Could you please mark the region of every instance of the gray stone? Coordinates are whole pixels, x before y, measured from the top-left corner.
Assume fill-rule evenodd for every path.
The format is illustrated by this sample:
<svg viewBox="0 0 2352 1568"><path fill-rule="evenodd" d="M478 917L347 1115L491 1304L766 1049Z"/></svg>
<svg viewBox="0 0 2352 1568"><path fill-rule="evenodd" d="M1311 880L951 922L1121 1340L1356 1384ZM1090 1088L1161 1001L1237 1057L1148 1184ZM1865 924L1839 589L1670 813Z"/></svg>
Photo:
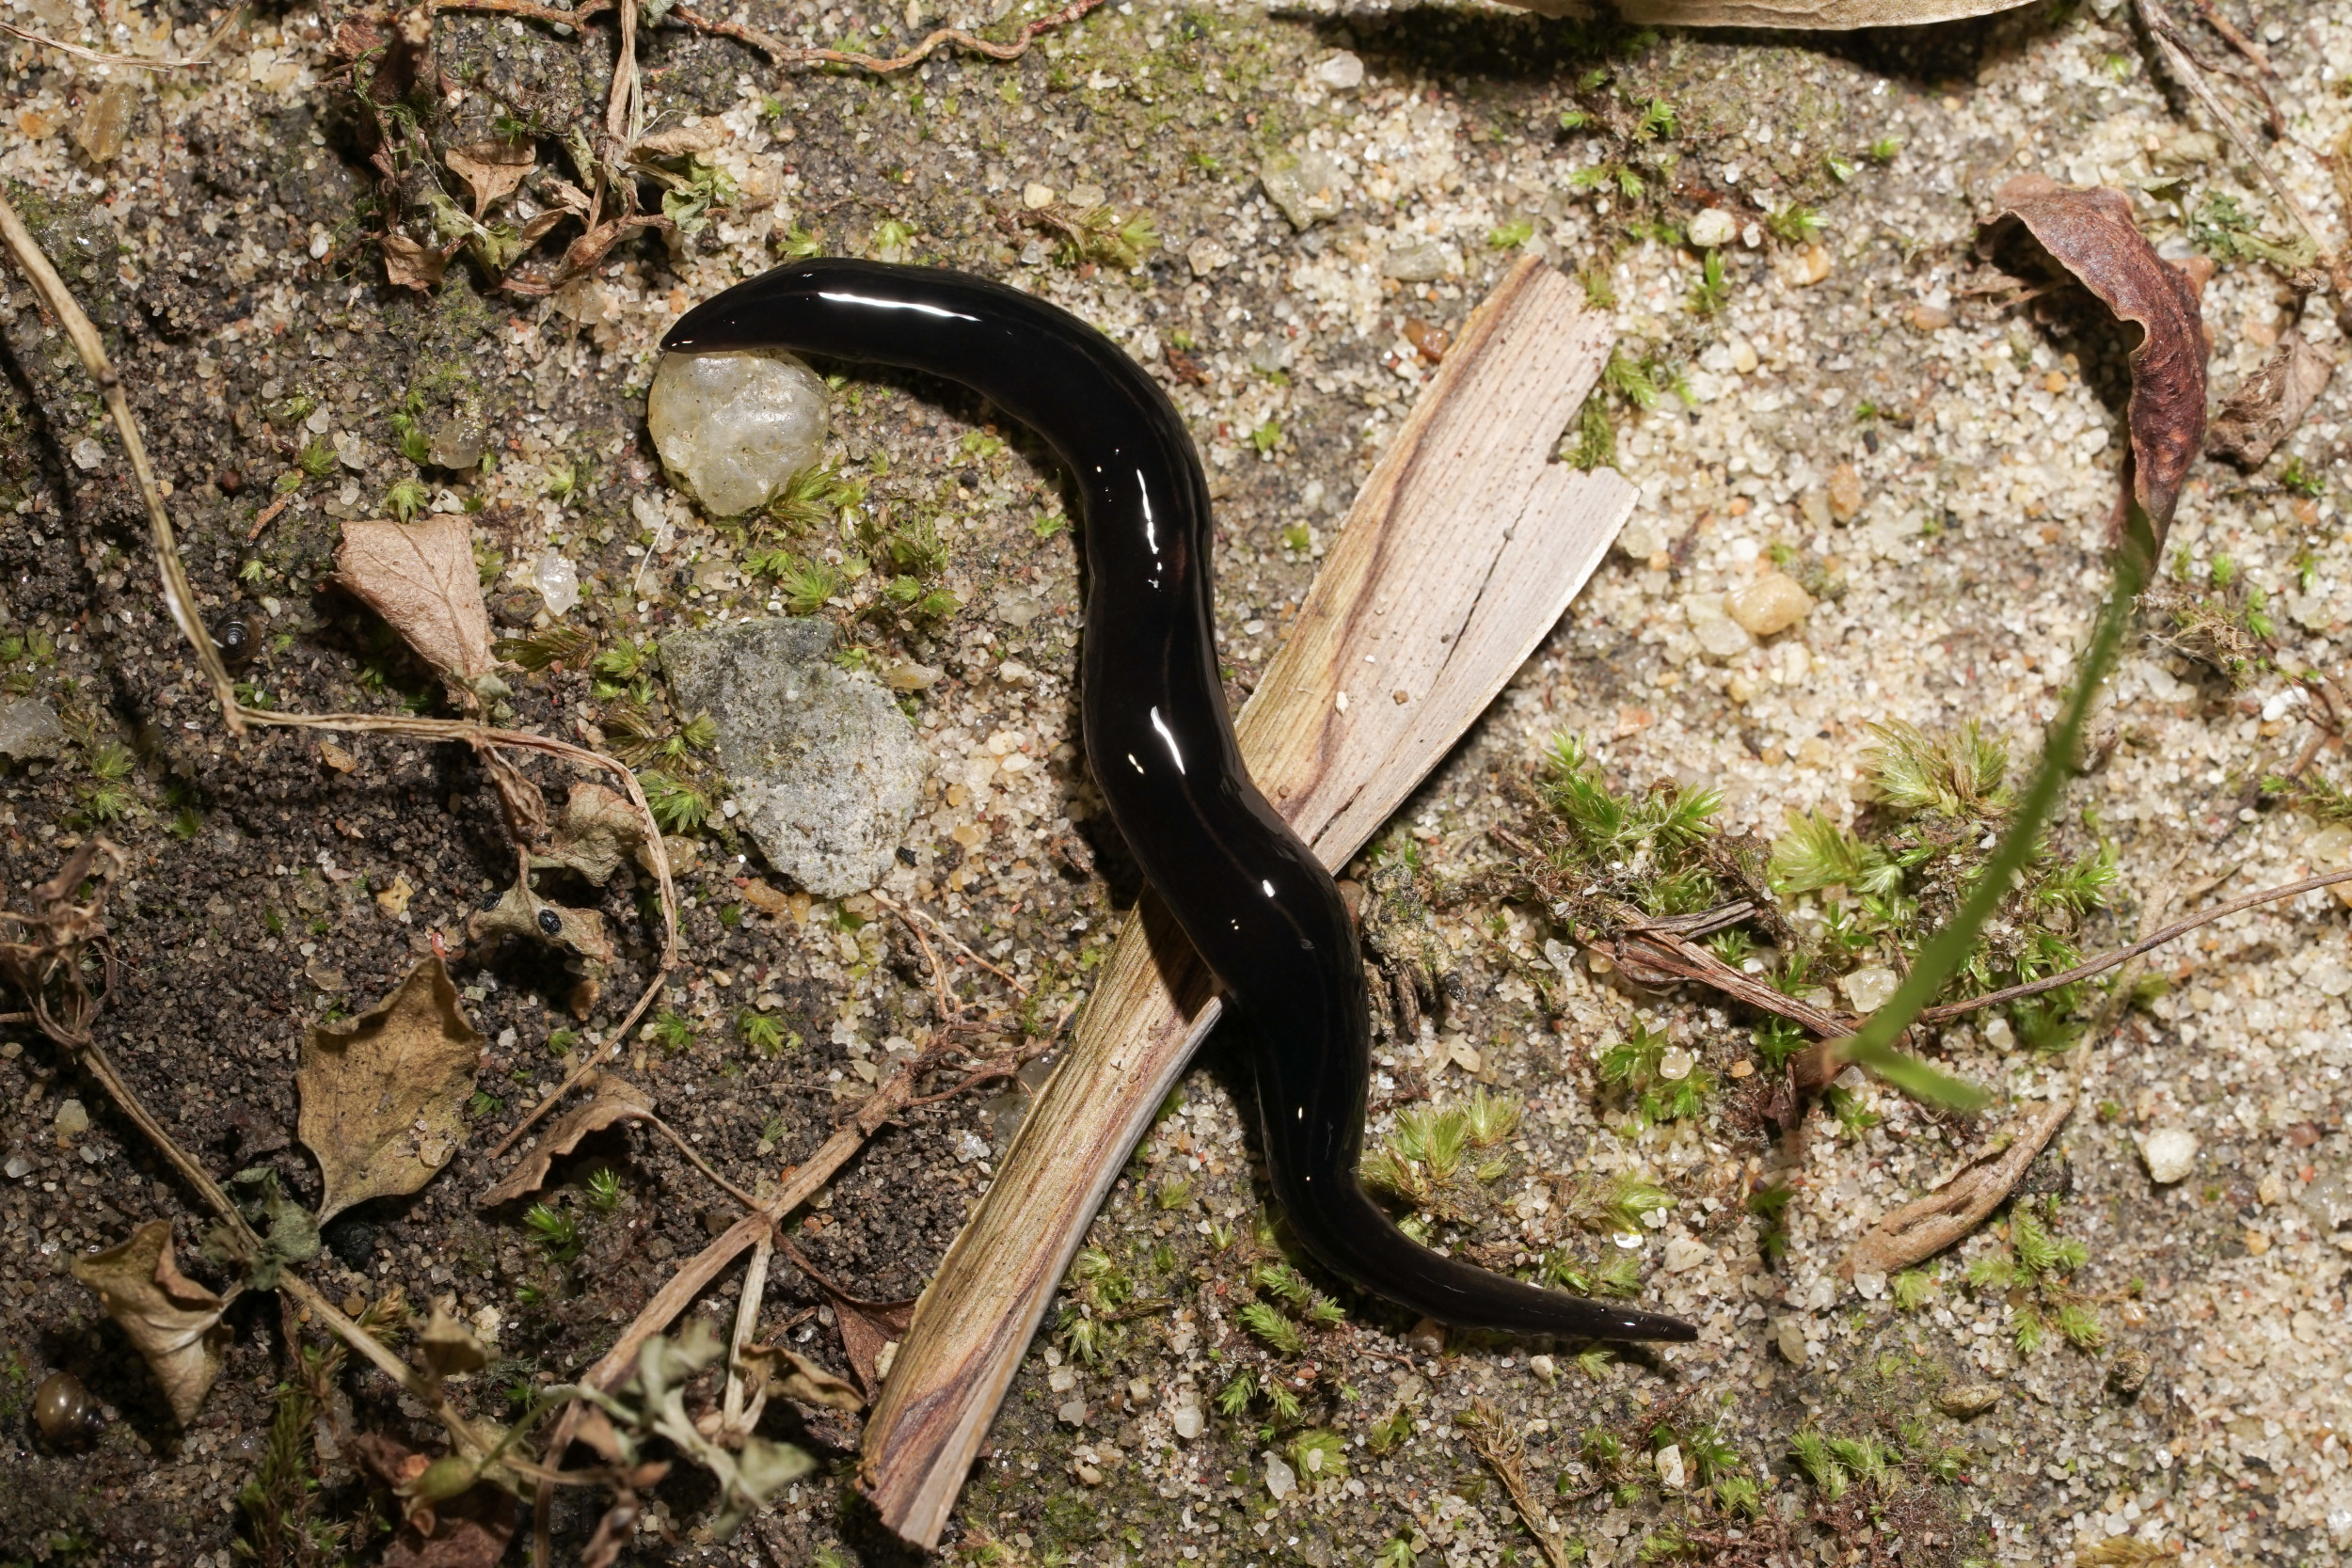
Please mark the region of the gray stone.
<svg viewBox="0 0 2352 1568"><path fill-rule="evenodd" d="M1391 248L1384 256L1382 269L1383 277L1407 282L1427 282L1441 279L1447 275L1453 258L1447 248L1433 240Z"/></svg>
<svg viewBox="0 0 2352 1568"><path fill-rule="evenodd" d="M67 738L57 714L47 703L30 698L0 702L0 754L19 763L37 758L54 758L61 755Z"/></svg>
<svg viewBox="0 0 2352 1568"><path fill-rule="evenodd" d="M2318 1231L2325 1237L2352 1225L2352 1168L2337 1165L2320 1173L2306 1188L2299 1200Z"/></svg>
<svg viewBox="0 0 2352 1568"><path fill-rule="evenodd" d="M1326 153L1311 150L1303 153L1279 152L1266 157L1260 169L1261 181L1266 195L1297 230L1304 230L1315 223L1336 215L1342 207L1343 176L1336 163Z"/></svg>
<svg viewBox="0 0 2352 1568"><path fill-rule="evenodd" d="M739 816L773 868L816 896L835 897L866 890L882 877L915 812L922 768L912 726L879 681L840 669L834 661L834 627L823 620L771 617L673 635L661 641L661 660L679 713L709 712L717 726L716 754L741 809Z"/></svg>

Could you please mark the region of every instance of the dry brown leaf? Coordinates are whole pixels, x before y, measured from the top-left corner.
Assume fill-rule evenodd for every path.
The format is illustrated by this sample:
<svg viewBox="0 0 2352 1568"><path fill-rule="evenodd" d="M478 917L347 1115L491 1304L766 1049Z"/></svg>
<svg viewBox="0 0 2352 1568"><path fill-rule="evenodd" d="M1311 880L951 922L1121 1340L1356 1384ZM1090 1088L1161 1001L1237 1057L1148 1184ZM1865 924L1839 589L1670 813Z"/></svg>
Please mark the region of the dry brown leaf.
<svg viewBox="0 0 2352 1568"><path fill-rule="evenodd" d="M1884 1216L1858 1241L1839 1265L1840 1275L1851 1280L1857 1273L1888 1275L1929 1258L1966 1237L2007 1196L2073 1108L2073 1101L2058 1101L2008 1130L2009 1141L1963 1167L1932 1193Z"/></svg>
<svg viewBox="0 0 2352 1568"><path fill-rule="evenodd" d="M783 1345L746 1346L739 1359L753 1375L754 1386L748 1392L753 1399L774 1393L806 1405L855 1414L868 1402L855 1386Z"/></svg>
<svg viewBox="0 0 2352 1568"><path fill-rule="evenodd" d="M220 1322L227 1304L219 1295L180 1275L174 1260L170 1225L155 1220L139 1227L126 1242L110 1250L72 1260L72 1273L98 1294L103 1307L143 1355L183 1427L191 1423L223 1367L230 1333Z"/></svg>
<svg viewBox="0 0 2352 1568"><path fill-rule="evenodd" d="M2206 343L2197 286L2185 272L2162 260L2135 225L2128 198L2110 188L2074 189L2035 173L2009 182L1997 194L2003 213L2020 222L2047 253L2122 319L2140 326L2143 340L2129 355L2133 388L2129 409L2130 445L2125 482L2153 526L2154 545L2161 548L2186 473L2203 449L2206 414Z"/></svg>
<svg viewBox="0 0 2352 1568"><path fill-rule="evenodd" d="M652 1097L609 1070L596 1079L594 1097L560 1118L508 1176L485 1192L478 1202L484 1207L494 1207L534 1192L543 1184L553 1159L568 1154L589 1134L625 1120L653 1116Z"/></svg>
<svg viewBox="0 0 2352 1568"><path fill-rule="evenodd" d="M631 150L633 153L658 157L679 156L714 150L731 139L731 134L723 124L707 122L694 127L674 127L641 136Z"/></svg>
<svg viewBox="0 0 2352 1568"><path fill-rule="evenodd" d="M347 1025L311 1027L296 1077L300 1096L299 1136L319 1162L325 1184L319 1222L372 1197L416 1192L447 1163L464 1135L462 1108L473 1086L484 1038L467 1020L440 958L422 959L389 996Z"/></svg>
<svg viewBox="0 0 2352 1568"><path fill-rule="evenodd" d="M880 1393L879 1359L886 1345L903 1341L910 1328L916 1298L886 1302L866 1300L851 1296L813 1269L796 1248L786 1243L777 1248L824 1292L834 1311L836 1328L853 1372L870 1399Z"/></svg>
<svg viewBox="0 0 2352 1568"><path fill-rule="evenodd" d="M1618 13L1631 24L1823 29L1852 29L1869 26L1923 24L1985 15L2023 6L2030 0L1619 0ZM1587 17L1595 13L1585 0L1503 0L1509 4L1548 15Z"/></svg>
<svg viewBox="0 0 2352 1568"><path fill-rule="evenodd" d="M469 685L494 667L491 633L473 553L470 523L461 515L437 515L408 524L381 520L346 520L337 560L342 582L396 630L421 657L456 680Z"/></svg>
<svg viewBox="0 0 2352 1568"><path fill-rule="evenodd" d="M2302 420L2331 378L2335 365L2332 357L2291 330L2269 363L2244 383L2215 417L2207 444L2210 452L2233 458L2249 469L2260 467Z"/></svg>
<svg viewBox="0 0 2352 1568"><path fill-rule="evenodd" d="M758 879L737 879L736 882L745 901L761 913L773 917L781 917L796 912L793 896Z"/></svg>
<svg viewBox="0 0 2352 1568"><path fill-rule="evenodd" d="M474 216L480 221L491 205L512 194L535 166L535 145L527 137L496 139L445 150L444 162L468 183L474 197Z"/></svg>
<svg viewBox="0 0 2352 1568"><path fill-rule="evenodd" d="M419 1336L419 1352L436 1377L444 1378L481 1370L489 1361L489 1353L469 1326L453 1312L453 1296L435 1302L429 1321Z"/></svg>
<svg viewBox="0 0 2352 1568"><path fill-rule="evenodd" d="M452 252L438 250L421 245L395 230L386 234L381 241L388 281L393 285L427 293L440 282Z"/></svg>
<svg viewBox="0 0 2352 1568"><path fill-rule="evenodd" d="M546 900L526 886L519 884L509 888L496 905L469 915L467 929L469 943L508 935L552 943L596 964L610 964L614 955L599 911L571 908Z"/></svg>
<svg viewBox="0 0 2352 1568"><path fill-rule="evenodd" d="M561 819L552 831L545 854L533 856L533 869L563 867L576 871L595 885L604 883L645 837L644 819L630 802L614 791L592 781L574 782Z"/></svg>

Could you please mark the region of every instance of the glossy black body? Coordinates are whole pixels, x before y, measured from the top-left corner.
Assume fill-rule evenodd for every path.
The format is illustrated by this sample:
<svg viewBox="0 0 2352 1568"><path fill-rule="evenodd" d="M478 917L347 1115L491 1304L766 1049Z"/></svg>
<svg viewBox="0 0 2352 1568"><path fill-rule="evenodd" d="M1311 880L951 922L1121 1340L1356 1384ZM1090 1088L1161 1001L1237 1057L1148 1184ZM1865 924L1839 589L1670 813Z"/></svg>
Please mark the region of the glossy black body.
<svg viewBox="0 0 2352 1568"><path fill-rule="evenodd" d="M788 264L731 289L686 314L663 341L669 351L772 347L914 370L962 383L1041 435L1072 470L1084 495L1084 541L1090 579L1083 652L1083 715L1089 759L1116 822L1153 886L1228 992L1229 1006L1250 1035L1264 1147L1275 1195L1298 1240L1321 1263L1367 1291L1445 1323L1526 1334L1638 1339L1692 1339L1691 1325L1522 1284L1439 1256L1402 1234L1357 1181L1369 1074L1367 1001L1358 946L1332 878L1253 786L1241 759L1218 677L1212 629L1211 508L1200 463L1182 418L1152 377L1100 333L1057 307L985 280L937 270L826 259Z"/></svg>

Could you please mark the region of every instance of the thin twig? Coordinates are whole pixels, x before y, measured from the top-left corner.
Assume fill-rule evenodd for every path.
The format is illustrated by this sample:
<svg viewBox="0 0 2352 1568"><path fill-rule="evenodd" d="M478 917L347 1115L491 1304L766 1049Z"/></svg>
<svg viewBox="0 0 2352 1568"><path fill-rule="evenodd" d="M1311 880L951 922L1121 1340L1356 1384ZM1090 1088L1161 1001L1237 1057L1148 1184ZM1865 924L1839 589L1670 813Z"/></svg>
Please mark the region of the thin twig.
<svg viewBox="0 0 2352 1568"><path fill-rule="evenodd" d="M679 1151L707 1178L749 1210L756 1210L760 1206L758 1200L718 1173L688 1142L680 1133L659 1117L647 1114L633 1118L659 1131L672 1142Z"/></svg>
<svg viewBox="0 0 2352 1568"><path fill-rule="evenodd" d="M945 972L929 942L908 910L879 895L874 899L896 915L914 938L923 954L931 974L943 1026L961 1014L961 1009L953 1003Z"/></svg>
<svg viewBox="0 0 2352 1568"><path fill-rule="evenodd" d="M431 0L434 12L484 12L512 15L580 29L587 20L613 8L614 0L585 0L578 7L568 9L535 4L529 0Z"/></svg>
<svg viewBox="0 0 2352 1568"><path fill-rule="evenodd" d="M1025 998L1030 994L1028 988L1005 970L977 954L954 934L946 925L926 911L908 906L917 914L931 925L932 928L965 958L995 974ZM880 892L869 892L868 895L877 903L902 914L908 912Z"/></svg>
<svg viewBox="0 0 2352 1568"><path fill-rule="evenodd" d="M247 544L256 541L263 531L293 500L299 492L299 485L275 499L258 513L247 535Z"/></svg>
<svg viewBox="0 0 2352 1568"><path fill-rule="evenodd" d="M227 670L198 612L196 595L187 579L148 455L119 376L111 366L96 328L5 197L0 193L0 233L36 291L58 321L98 387L124 443L149 515L166 600L178 626L192 646L224 712L231 734L243 735L242 712Z"/></svg>
<svg viewBox="0 0 2352 1568"><path fill-rule="evenodd" d="M32 32L0 20L0 30L20 40L97 63L159 71L190 69L210 63L210 57L228 32L244 19L245 6L239 5L230 14L196 54L181 59L157 59L103 52Z"/></svg>
<svg viewBox="0 0 2352 1568"><path fill-rule="evenodd" d="M877 73L894 72L919 63L944 45L953 44L1001 62L1021 58L1039 34L1082 19L1104 0L1074 0L1072 4L1025 25L1011 42L999 44L956 28L938 28L903 55L887 57L824 48L806 48L789 44L772 35L739 24L708 20L683 6L675 7L672 13L687 24L706 33L734 39L760 50L780 66L830 64L847 66Z"/></svg>
<svg viewBox="0 0 2352 1568"><path fill-rule="evenodd" d="M1918 1016L1922 1022L1940 1022L1976 1010L2040 993L2091 977L2231 913L2352 880L2352 868L2345 868L2289 884L2251 893L2213 907L2164 927L2132 945L2106 954L2063 973L1956 1003L1923 1009Z"/></svg>

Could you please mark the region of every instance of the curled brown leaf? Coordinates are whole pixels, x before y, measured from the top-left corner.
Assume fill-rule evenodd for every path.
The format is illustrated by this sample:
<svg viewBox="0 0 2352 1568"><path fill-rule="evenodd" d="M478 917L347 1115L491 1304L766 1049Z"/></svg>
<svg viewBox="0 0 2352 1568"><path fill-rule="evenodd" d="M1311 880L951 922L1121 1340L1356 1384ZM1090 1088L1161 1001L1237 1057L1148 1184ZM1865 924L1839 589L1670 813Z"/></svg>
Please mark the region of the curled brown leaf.
<svg viewBox="0 0 2352 1568"><path fill-rule="evenodd" d="M814 1407L828 1408L853 1414L865 1407L866 1401L854 1386L783 1345L746 1346L738 1360L752 1376L754 1398L773 1394Z"/></svg>
<svg viewBox="0 0 2352 1568"><path fill-rule="evenodd" d="M183 1427L193 1421L223 1367L230 1332L219 1322L228 1304L212 1291L184 1277L176 1268L169 1223L155 1220L139 1227L127 1241L114 1248L72 1261L72 1275L97 1293L103 1306L147 1362Z"/></svg>
<svg viewBox="0 0 2352 1568"><path fill-rule="evenodd" d="M385 234L381 241L388 281L394 286L428 293L440 282L452 254L421 245L396 230Z"/></svg>
<svg viewBox="0 0 2352 1568"><path fill-rule="evenodd" d="M2183 270L2162 260L2135 225L2128 198L2112 188L2068 188L2042 175L2031 174L2010 181L1997 195L2003 214L2022 224L2049 256L2107 306L2118 318L2140 326L2142 341L2131 353L2130 446L2125 468L2127 493L2148 518L2154 546L2160 549L2178 501L2182 483L2205 444L2207 353L2198 287Z"/></svg>
<svg viewBox="0 0 2352 1568"><path fill-rule="evenodd" d="M1839 1265L1840 1275L1851 1280L1857 1274L1887 1275L1925 1259L1965 1238L2005 1198L2074 1107L2072 1100L2056 1101L2005 1131L2005 1141L1963 1168L1931 1194L1884 1216L1856 1243Z"/></svg>
<svg viewBox="0 0 2352 1568"><path fill-rule="evenodd" d="M326 1189L318 1217L321 1222L369 1197L416 1192L446 1164L465 1134L461 1111L473 1086L484 1038L466 1018L442 962L437 957L420 961L392 994L345 1026L312 1026L296 1077L301 1099L298 1134L320 1164Z"/></svg>
<svg viewBox="0 0 2352 1568"><path fill-rule="evenodd" d="M507 1176L484 1193L479 1201L483 1207L494 1207L535 1192L544 1182L553 1159L570 1153L587 1135L622 1121L653 1116L652 1098L615 1073L604 1072L597 1077L593 1098L571 1110L551 1126L546 1135Z"/></svg>
<svg viewBox="0 0 2352 1568"><path fill-rule="evenodd" d="M566 868L577 872L593 884L602 885L645 838L644 820L628 801L615 792L592 781L574 782L562 816L551 833L545 853L532 856L532 869Z"/></svg>

